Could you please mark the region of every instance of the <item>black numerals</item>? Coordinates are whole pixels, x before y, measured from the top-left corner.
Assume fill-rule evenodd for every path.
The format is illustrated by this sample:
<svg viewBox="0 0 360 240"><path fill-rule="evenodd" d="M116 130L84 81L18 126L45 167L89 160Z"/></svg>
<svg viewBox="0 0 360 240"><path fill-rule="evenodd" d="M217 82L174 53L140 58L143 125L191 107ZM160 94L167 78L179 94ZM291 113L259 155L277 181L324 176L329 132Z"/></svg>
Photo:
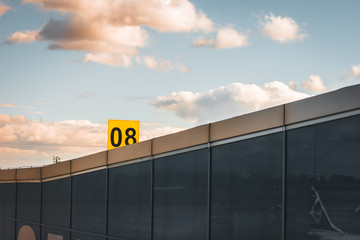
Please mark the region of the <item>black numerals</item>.
<svg viewBox="0 0 360 240"><path fill-rule="evenodd" d="M121 129L120 129L116 127L112 129L110 139L111 143L113 147L119 147L121 145L122 139L122 134ZM115 132L118 132L118 141L116 144L115 141Z"/></svg>
<svg viewBox="0 0 360 240"><path fill-rule="evenodd" d="M118 147L121 145L122 141L122 132L120 128L116 127L112 129L110 137L110 140L113 147ZM136 143L137 141L135 137L136 135L136 130L133 128L127 128L125 132L126 137L125 140L125 144L127 145ZM119 141L115 142L115 135L116 131L118 135L118 140ZM130 142L128 141L131 140Z"/></svg>
<svg viewBox="0 0 360 240"><path fill-rule="evenodd" d="M133 128L127 128L125 132L126 136L125 143L127 145L129 145L129 139L133 140L132 141L132 144L136 143L136 137L135 139L136 134L136 130ZM130 133L131 131L131 135Z"/></svg>

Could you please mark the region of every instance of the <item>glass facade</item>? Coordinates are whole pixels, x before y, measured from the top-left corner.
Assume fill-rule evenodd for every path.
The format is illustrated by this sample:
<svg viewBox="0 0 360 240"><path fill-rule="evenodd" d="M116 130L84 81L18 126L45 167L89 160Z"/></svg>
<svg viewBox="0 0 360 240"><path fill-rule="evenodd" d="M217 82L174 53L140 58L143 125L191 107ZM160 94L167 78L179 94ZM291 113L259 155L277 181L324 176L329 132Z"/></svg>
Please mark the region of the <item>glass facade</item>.
<svg viewBox="0 0 360 240"><path fill-rule="evenodd" d="M360 143L360 116L357 116L292 130L287 133L288 144L287 151L287 232L287 239L293 240L302 239L341 239L360 239Z"/></svg>
<svg viewBox="0 0 360 240"><path fill-rule="evenodd" d="M200 240L207 239L208 211L208 149L194 151L157 159L154 160L154 201L153 224L153 240L165 240L169 239L176 240Z"/></svg>
<svg viewBox="0 0 360 240"><path fill-rule="evenodd" d="M262 240L269 239L281 239L282 185L282 157L283 151L282 134L280 133L223 145L212 148L211 207L211 239L215 240L256 239Z"/></svg>
<svg viewBox="0 0 360 240"><path fill-rule="evenodd" d="M119 165L39 183L0 183L0 240L22 240L21 234L32 234L35 240L232 240L347 240L360 239L360 166L360 115L294 127L289 130L279 129L268 134L264 132L253 137L238 138L198 147L156 156L146 160Z"/></svg>

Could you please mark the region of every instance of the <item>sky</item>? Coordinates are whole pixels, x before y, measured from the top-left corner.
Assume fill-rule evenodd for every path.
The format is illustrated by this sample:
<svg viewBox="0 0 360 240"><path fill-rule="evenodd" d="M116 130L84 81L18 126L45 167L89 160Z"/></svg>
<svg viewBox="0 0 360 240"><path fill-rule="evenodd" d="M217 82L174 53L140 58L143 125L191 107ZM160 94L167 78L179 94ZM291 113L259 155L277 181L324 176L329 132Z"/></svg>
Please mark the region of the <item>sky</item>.
<svg viewBox="0 0 360 240"><path fill-rule="evenodd" d="M59 156L63 161L107 150L107 119L140 120L140 141L297 100L360 83L360 0L296 1L271 1L263 0L249 1L227 0L221 1L193 0L0 0L0 168L8 168L52 164L52 156Z"/></svg>

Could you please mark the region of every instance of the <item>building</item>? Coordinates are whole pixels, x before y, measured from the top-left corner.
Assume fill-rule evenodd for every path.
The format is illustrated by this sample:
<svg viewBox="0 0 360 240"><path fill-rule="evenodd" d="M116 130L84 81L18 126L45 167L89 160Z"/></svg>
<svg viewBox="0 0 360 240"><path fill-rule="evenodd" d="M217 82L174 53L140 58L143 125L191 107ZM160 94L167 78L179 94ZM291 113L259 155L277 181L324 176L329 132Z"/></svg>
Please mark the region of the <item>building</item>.
<svg viewBox="0 0 360 240"><path fill-rule="evenodd" d="M292 240L305 239L347 240L360 239L360 84L314 97L214 123L203 125L192 129L88 156L39 168L0 170L0 239L5 240L125 240L233 240L237 239L256 240Z"/></svg>

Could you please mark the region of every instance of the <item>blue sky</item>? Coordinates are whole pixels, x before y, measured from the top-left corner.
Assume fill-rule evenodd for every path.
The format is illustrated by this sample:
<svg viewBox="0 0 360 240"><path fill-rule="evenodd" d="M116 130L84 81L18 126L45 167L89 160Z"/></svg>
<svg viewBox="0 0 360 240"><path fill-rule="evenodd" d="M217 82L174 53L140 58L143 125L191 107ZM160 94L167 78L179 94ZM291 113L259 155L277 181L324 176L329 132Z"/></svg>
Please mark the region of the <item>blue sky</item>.
<svg viewBox="0 0 360 240"><path fill-rule="evenodd" d="M140 120L142 140L280 104L359 83L360 73L359 45L360 1L353 0L337 1L264 1L144 0L132 1L96 0L92 1L10 0L0 0L0 167L47 164L52 162L52 155L58 155L64 160L85 155L106 149L107 119Z"/></svg>

